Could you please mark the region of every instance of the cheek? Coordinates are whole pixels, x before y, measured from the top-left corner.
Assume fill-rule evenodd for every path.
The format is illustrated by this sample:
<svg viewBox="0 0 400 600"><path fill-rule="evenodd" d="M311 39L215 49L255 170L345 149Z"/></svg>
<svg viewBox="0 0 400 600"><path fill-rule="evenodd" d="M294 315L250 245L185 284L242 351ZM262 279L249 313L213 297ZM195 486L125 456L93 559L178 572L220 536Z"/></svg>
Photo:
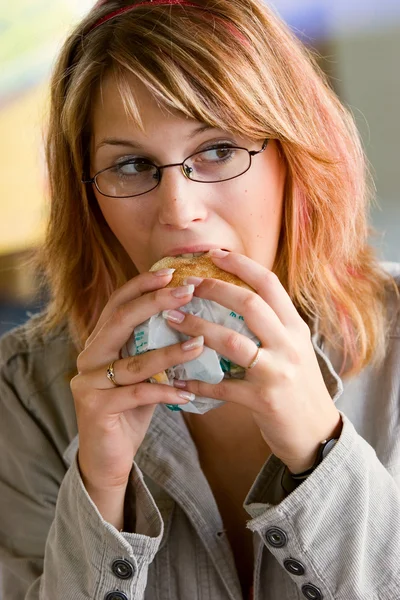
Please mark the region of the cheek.
<svg viewBox="0 0 400 600"><path fill-rule="evenodd" d="M283 211L285 180L285 172L281 165L278 163L265 165L265 169L260 168L258 173L249 181L247 181L244 190L245 206L249 208L249 212L254 220L265 228L272 229L280 229Z"/></svg>
<svg viewBox="0 0 400 600"><path fill-rule="evenodd" d="M127 234L132 234L132 230L139 232L145 228L151 221L150 211L146 210L140 210L140 202L133 203L131 199L109 199L102 197L97 199L101 211L110 228L118 238Z"/></svg>
<svg viewBox="0 0 400 600"><path fill-rule="evenodd" d="M261 188L257 183L249 182L240 192L236 191L231 197L230 207L229 212L236 221L239 219L244 222L251 223L256 229L260 226L270 228L276 226L280 226L280 222L282 217L283 195L280 190L271 190L266 193L265 188Z"/></svg>
<svg viewBox="0 0 400 600"><path fill-rule="evenodd" d="M140 271L145 270L140 258L143 248L148 246L149 240L151 236L152 222L152 218L149 210L138 210L138 206L134 206L129 200L118 199L122 202L114 203L109 203L107 198L98 199L99 207L109 227L122 246Z"/></svg>
<svg viewBox="0 0 400 600"><path fill-rule="evenodd" d="M267 181L261 186L255 177L251 181L247 181L243 187L232 196L233 200L228 218L231 224L239 234L242 239L244 248L248 255L271 270L275 259L281 231L284 189L280 182L272 180Z"/></svg>

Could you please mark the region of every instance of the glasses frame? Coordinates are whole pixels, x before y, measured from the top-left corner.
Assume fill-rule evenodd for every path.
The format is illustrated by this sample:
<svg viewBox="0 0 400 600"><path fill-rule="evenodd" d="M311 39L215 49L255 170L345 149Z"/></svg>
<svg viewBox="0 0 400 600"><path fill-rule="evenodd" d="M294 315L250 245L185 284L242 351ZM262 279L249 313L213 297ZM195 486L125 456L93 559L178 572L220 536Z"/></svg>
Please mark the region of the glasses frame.
<svg viewBox="0 0 400 600"><path fill-rule="evenodd" d="M266 138L261 149L257 151L250 151L246 148L234 146L226 145L226 148L241 150L245 150L249 155L249 165L247 169L241 173L227 179L212 181L200 181L189 177L184 167L187 160L200 153L216 149L220 149L225 147L220 145L193 153L187 157L180 163L174 163L158 166L151 162L146 160L146 164L154 166L157 170L158 180L155 186L145 192L127 196L115 196L106 194L100 190L97 181L97 177L104 172L109 170L115 168L115 165L107 167L99 171L91 179L86 179L83 172L81 182L83 184L94 184L98 192L104 196L112 198L124 198L137 197L148 193L156 188L161 183L162 175L162 170L171 167L179 166L186 179L200 183L220 183L234 179L241 176L251 168L252 162L252 157L263 152L267 146L270 138ZM133 159L129 159L120 163L120 165L128 164Z"/></svg>

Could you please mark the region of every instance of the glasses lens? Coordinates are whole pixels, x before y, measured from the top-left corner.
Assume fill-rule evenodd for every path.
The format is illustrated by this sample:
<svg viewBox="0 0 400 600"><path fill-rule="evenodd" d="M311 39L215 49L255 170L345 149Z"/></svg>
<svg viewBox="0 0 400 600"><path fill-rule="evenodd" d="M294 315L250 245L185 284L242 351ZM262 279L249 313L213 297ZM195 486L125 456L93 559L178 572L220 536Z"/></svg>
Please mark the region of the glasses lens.
<svg viewBox="0 0 400 600"><path fill-rule="evenodd" d="M150 163L142 160L131 160L113 166L107 169L96 176L96 182L99 189L102 193L108 196L121 197L130 197L148 192L156 187L159 181L159 175L156 167Z"/></svg>
<svg viewBox="0 0 400 600"><path fill-rule="evenodd" d="M247 150L226 146L218 148L210 149L195 154L185 161L185 167L190 167L190 172L187 168L188 177L193 180L203 182L215 182L222 181L239 176L249 168L250 164L250 156Z"/></svg>

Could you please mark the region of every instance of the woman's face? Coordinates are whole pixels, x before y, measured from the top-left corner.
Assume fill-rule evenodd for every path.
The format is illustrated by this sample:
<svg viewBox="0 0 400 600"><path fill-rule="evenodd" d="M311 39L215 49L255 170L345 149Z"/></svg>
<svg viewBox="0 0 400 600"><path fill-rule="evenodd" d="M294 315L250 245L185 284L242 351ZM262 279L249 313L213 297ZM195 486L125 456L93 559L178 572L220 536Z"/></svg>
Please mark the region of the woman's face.
<svg viewBox="0 0 400 600"><path fill-rule="evenodd" d="M163 169L160 185L144 195L128 198L112 198L104 196L93 188L101 210L109 226L127 252L139 272L148 271L153 264L164 256L184 253L178 249L202 245L223 248L246 255L270 269L274 263L281 225L285 171L284 164L278 153L276 144L272 139L264 152L253 157L251 168L241 176L228 181L213 183L194 182L186 178L179 167ZM204 123L186 118L179 113L167 113L139 80L132 76L132 87L138 103L145 130L143 134L128 118L113 79L106 78L94 105L91 156L91 176L122 158L148 158L157 165L179 163L192 154L219 142L229 142L252 151L261 149L263 140L256 142L213 127L196 134L196 130ZM104 142L110 138L122 141L117 144Z"/></svg>

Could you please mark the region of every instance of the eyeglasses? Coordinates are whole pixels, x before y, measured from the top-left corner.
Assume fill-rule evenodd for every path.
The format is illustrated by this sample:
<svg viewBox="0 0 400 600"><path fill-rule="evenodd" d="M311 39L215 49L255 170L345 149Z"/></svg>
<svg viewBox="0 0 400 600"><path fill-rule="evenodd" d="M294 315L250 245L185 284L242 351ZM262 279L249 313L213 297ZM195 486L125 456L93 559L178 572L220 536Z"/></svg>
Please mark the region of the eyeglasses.
<svg viewBox="0 0 400 600"><path fill-rule="evenodd" d="M245 148L231 146L226 144L220 144L191 155L182 162L159 166L146 159L139 159L135 158L124 160L119 163L101 170L92 179L87 179L82 175L82 184L94 184L96 188L102 195L110 197L125 198L139 196L149 192L156 188L161 183L162 170L170 167L177 166L181 167L182 172L185 177L193 181L203 183L216 183L233 179L242 175L250 169L252 162L252 157L263 152L267 146L269 139L265 139L261 149L257 151L250 151Z"/></svg>

